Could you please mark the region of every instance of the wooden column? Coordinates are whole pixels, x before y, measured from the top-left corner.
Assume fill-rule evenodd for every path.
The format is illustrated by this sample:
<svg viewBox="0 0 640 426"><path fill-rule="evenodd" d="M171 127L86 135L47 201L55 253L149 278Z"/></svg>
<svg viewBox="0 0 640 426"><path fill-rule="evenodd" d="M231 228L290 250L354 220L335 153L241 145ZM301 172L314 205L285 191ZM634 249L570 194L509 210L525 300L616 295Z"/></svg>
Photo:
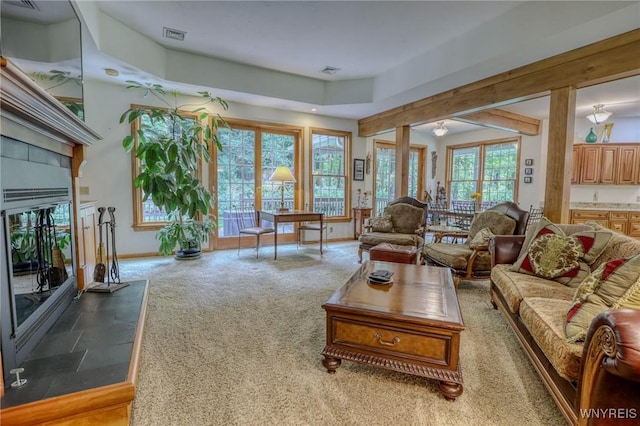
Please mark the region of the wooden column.
<svg viewBox="0 0 640 426"><path fill-rule="evenodd" d="M575 119L576 88L572 86L551 90L547 161L545 193L544 198L544 214L551 221L557 223L569 223L570 190L572 165L574 125Z"/></svg>
<svg viewBox="0 0 640 426"><path fill-rule="evenodd" d="M396 155L395 160L395 198L409 195L408 194L409 157L410 149L410 126L404 126L396 127L396 144L395 151Z"/></svg>

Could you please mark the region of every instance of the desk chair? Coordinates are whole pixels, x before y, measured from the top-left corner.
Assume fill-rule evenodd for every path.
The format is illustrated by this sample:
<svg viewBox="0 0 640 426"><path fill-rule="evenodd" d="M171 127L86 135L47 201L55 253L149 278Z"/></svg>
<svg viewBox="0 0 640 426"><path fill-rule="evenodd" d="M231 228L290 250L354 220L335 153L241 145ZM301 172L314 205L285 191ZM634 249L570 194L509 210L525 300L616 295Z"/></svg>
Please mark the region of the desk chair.
<svg viewBox="0 0 640 426"><path fill-rule="evenodd" d="M260 236L267 234L274 233L276 229L269 227L262 227L257 224L257 213L253 204L250 205L243 208L235 206L235 213L238 229L238 256L240 253L241 239L242 235L252 235L256 237L256 258L259 258Z"/></svg>

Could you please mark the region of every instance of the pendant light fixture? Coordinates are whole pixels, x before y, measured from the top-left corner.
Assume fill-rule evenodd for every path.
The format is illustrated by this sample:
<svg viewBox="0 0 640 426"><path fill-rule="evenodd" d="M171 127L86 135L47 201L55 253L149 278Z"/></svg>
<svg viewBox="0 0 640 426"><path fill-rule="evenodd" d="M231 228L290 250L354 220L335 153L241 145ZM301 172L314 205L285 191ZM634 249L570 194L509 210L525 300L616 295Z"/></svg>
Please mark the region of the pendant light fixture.
<svg viewBox="0 0 640 426"><path fill-rule="evenodd" d="M437 126L433 129L433 133L438 137L442 137L443 136L448 132L448 128L445 127L443 121L439 121L441 122L437 122Z"/></svg>
<svg viewBox="0 0 640 426"><path fill-rule="evenodd" d="M612 113L604 110L604 104L598 104L594 106L594 112L586 116L586 118L596 125L600 124L607 120L612 114Z"/></svg>

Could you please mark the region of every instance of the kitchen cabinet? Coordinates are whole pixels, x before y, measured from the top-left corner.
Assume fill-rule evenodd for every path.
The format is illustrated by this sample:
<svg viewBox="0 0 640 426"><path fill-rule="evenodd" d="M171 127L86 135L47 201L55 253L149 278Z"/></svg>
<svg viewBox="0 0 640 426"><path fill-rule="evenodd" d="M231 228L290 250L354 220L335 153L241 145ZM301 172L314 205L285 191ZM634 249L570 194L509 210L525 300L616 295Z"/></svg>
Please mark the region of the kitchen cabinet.
<svg viewBox="0 0 640 426"><path fill-rule="evenodd" d="M599 183L600 161L600 146L596 145L585 145L580 148L582 152L582 157L579 183L584 184L595 184Z"/></svg>
<svg viewBox="0 0 640 426"><path fill-rule="evenodd" d="M571 210L570 215L570 223L575 224L580 224L592 221L596 222L605 227L626 235L628 235L636 238L640 238L640 211L618 211L596 210Z"/></svg>
<svg viewBox="0 0 640 426"><path fill-rule="evenodd" d="M573 158L571 178L571 184L610 185L635 185L640 183L640 143L627 143L625 144L576 144L573 148Z"/></svg>
<svg viewBox="0 0 640 426"><path fill-rule="evenodd" d="M628 235L636 238L640 238L640 212L630 212L629 216L629 220Z"/></svg>
<svg viewBox="0 0 640 426"><path fill-rule="evenodd" d="M605 184L615 184L617 180L618 158L618 147L614 146L599 146L600 150L599 159L599 176L598 183Z"/></svg>
<svg viewBox="0 0 640 426"><path fill-rule="evenodd" d="M574 145L573 148L572 166L571 179L571 184L576 184L580 183L580 176L582 161L582 150L580 145Z"/></svg>
<svg viewBox="0 0 640 426"><path fill-rule="evenodd" d="M95 202L83 202L80 205L79 219L80 226L78 242L79 244L78 251L79 256L78 277L78 291L84 289L86 285L93 282L93 275L96 262L96 231L97 223Z"/></svg>
<svg viewBox="0 0 640 426"><path fill-rule="evenodd" d="M619 146L618 163L617 184L627 185L640 184L640 146Z"/></svg>

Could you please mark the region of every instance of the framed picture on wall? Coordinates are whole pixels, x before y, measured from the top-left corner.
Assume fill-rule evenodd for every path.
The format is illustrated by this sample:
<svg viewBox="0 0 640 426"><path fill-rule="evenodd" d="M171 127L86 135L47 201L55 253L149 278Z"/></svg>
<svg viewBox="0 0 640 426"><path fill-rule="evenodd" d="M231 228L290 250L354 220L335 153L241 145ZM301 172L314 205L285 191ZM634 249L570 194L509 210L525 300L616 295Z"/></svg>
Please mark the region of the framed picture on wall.
<svg viewBox="0 0 640 426"><path fill-rule="evenodd" d="M533 164L533 159L525 159L525 166L532 166Z"/></svg>
<svg viewBox="0 0 640 426"><path fill-rule="evenodd" d="M525 168L524 172L526 176L527 175L532 175L533 173L533 168Z"/></svg>
<svg viewBox="0 0 640 426"><path fill-rule="evenodd" d="M526 176L528 177L524 177L524 183L532 183L532 177Z"/></svg>
<svg viewBox="0 0 640 426"><path fill-rule="evenodd" d="M353 178L353 180L358 181L362 181L364 180L365 170L365 160L363 159L354 159Z"/></svg>

